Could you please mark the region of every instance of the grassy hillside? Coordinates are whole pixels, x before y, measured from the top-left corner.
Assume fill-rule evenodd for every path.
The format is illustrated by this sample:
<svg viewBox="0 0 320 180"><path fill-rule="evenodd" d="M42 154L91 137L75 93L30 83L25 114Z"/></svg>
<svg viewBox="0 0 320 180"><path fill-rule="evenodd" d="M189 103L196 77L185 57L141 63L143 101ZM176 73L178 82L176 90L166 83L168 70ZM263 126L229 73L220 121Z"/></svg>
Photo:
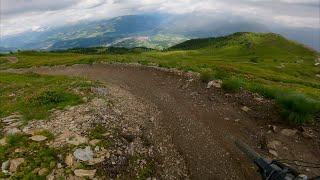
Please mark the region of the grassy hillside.
<svg viewBox="0 0 320 180"><path fill-rule="evenodd" d="M232 35L223 37L203 39L190 40L175 46L165 51L145 50L112 49L100 48L87 49L83 50L79 49L62 52L21 52L0 57L1 68L21 68L34 66L68 64L66 65L79 64L86 64L96 62L137 62L143 64L156 64L162 67L173 68L189 71L189 70L201 73L204 80L219 79L232 82L238 81L241 83L235 83L247 89L261 94L268 98L275 98L279 103L295 112L305 108L309 115L310 104L314 107L314 101L320 99L320 66L315 66L315 62L320 56L317 52L295 42L286 39L279 35L268 33L237 33ZM7 60L12 55L19 60L15 63L11 63ZM288 93L292 94L289 99L283 99ZM297 107L300 105L304 107Z"/></svg>
<svg viewBox="0 0 320 180"><path fill-rule="evenodd" d="M274 60L281 59L282 61L289 62L300 60L314 60L316 52L297 43L289 40L279 35L271 33L250 33L243 32L239 33L235 33L235 34L223 37L214 38L196 39L187 41L169 48L169 50L196 50L201 51L201 53L215 56L228 57L255 57L258 59L268 59L273 58Z"/></svg>

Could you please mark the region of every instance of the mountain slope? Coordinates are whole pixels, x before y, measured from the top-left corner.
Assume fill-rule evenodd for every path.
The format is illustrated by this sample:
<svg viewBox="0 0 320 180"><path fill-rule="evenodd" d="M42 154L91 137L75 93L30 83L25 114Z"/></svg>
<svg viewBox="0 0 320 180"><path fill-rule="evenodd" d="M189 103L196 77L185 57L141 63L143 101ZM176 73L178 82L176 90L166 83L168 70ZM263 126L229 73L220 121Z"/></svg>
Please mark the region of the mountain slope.
<svg viewBox="0 0 320 180"><path fill-rule="evenodd" d="M269 58L285 58L289 61L295 60L304 59L314 58L317 54L315 51L305 46L293 41L291 41L279 35L271 33L253 33L244 32L240 33L237 33L227 36L215 38L211 38L197 39L189 40L169 48L169 50L197 50L203 52L201 53L216 55L214 56L233 57L244 57Z"/></svg>

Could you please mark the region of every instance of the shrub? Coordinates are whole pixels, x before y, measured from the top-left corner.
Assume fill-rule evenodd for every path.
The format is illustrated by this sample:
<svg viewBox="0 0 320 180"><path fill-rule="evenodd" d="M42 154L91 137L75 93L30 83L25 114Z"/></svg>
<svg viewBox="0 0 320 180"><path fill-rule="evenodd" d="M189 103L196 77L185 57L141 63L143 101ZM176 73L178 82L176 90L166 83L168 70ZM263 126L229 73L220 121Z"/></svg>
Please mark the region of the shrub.
<svg viewBox="0 0 320 180"><path fill-rule="evenodd" d="M33 105L56 106L57 106L66 102L74 101L78 101L79 99L79 97L73 94L60 91L44 91L39 95L30 100Z"/></svg>
<svg viewBox="0 0 320 180"><path fill-rule="evenodd" d="M287 94L282 94L278 96L277 96L276 100L281 107L282 109L282 116L291 123L298 124L308 123L313 121L315 114L316 113L320 111L320 106L319 101L314 100L302 94L294 93L291 93Z"/></svg>
<svg viewBox="0 0 320 180"><path fill-rule="evenodd" d="M41 93L30 98L26 98L26 100L20 104L20 108L26 120L35 119L41 119L45 118L50 114L49 110L53 108L62 108L68 105L72 106L78 104L82 101L78 95L58 90L56 91L45 91Z"/></svg>
<svg viewBox="0 0 320 180"><path fill-rule="evenodd" d="M220 70L216 70L214 74L214 78L219 79L226 79L230 76L229 75L226 71Z"/></svg>
<svg viewBox="0 0 320 180"><path fill-rule="evenodd" d="M206 71L202 71L200 74L200 77L201 81L207 83L208 82L213 78L213 74L211 70L204 70Z"/></svg>
<svg viewBox="0 0 320 180"><path fill-rule="evenodd" d="M259 63L259 57L252 57L248 60L250 60L250 62L257 63Z"/></svg>
<svg viewBox="0 0 320 180"><path fill-rule="evenodd" d="M277 98L278 95L279 97L279 94L283 93L284 90L282 90L278 88L274 87L270 87L256 83L249 85L249 87L248 87L250 91L255 92L259 94L268 99L273 99Z"/></svg>
<svg viewBox="0 0 320 180"><path fill-rule="evenodd" d="M225 91L230 92L236 92L240 90L242 85L242 81L239 79L234 78L231 78L224 80L222 84L222 87Z"/></svg>
<svg viewBox="0 0 320 180"><path fill-rule="evenodd" d="M100 139L104 137L103 134L107 132L106 128L102 125L100 124L99 124L94 127L96 128L94 128L90 131L89 136L91 139Z"/></svg>
<svg viewBox="0 0 320 180"><path fill-rule="evenodd" d="M10 135L6 138L8 139L6 140L9 146L12 147L24 146L25 144L26 142L27 144L28 138L26 135L20 134L13 134L15 135Z"/></svg>

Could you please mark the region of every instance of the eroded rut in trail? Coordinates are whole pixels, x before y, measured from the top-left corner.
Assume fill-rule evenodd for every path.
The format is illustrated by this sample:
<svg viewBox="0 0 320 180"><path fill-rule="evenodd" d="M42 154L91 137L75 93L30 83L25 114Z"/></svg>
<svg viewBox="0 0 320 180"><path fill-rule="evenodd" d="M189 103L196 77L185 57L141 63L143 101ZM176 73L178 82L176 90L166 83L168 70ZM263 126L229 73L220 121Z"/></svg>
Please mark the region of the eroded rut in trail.
<svg viewBox="0 0 320 180"><path fill-rule="evenodd" d="M260 140L258 137L261 130L253 117L246 112L241 110L241 106L235 103L226 100L226 95L219 90L209 90L205 88L205 84L198 81L193 81L185 77L179 76L173 73L140 66L107 65L98 64L94 65L78 65L66 67L42 68L35 69L36 73L46 74L79 76L83 76L88 78L118 85L144 101L156 105L160 112L159 122L165 131L170 136L175 147L186 161L191 179L257 179L258 176L254 167L240 152L233 143L233 140L240 139L256 147Z"/></svg>

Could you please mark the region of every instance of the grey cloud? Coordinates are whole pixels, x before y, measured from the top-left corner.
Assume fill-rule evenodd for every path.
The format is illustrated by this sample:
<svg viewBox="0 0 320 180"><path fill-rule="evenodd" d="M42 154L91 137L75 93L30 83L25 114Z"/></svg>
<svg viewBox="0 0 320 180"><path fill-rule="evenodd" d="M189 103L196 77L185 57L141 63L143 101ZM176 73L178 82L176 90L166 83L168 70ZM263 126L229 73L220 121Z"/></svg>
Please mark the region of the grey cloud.
<svg viewBox="0 0 320 180"><path fill-rule="evenodd" d="M1 14L5 16L13 14L19 14L28 12L41 11L51 11L63 9L67 8L76 4L80 1L77 0L1 0Z"/></svg>
<svg viewBox="0 0 320 180"><path fill-rule="evenodd" d="M1 12L2 18L0 26L3 35L11 34L46 27L58 26L70 23L74 23L83 20L92 20L101 19L130 14L151 13L188 14L187 13L201 14L202 13L210 15L215 18L207 21L215 21L215 19L222 19L229 16L238 17L238 19L251 19L268 25L272 23L277 23L287 25L292 25L300 27L320 27L319 16L319 11L320 7L319 0L0 0L1 4ZM199 17L199 22L203 19Z"/></svg>

